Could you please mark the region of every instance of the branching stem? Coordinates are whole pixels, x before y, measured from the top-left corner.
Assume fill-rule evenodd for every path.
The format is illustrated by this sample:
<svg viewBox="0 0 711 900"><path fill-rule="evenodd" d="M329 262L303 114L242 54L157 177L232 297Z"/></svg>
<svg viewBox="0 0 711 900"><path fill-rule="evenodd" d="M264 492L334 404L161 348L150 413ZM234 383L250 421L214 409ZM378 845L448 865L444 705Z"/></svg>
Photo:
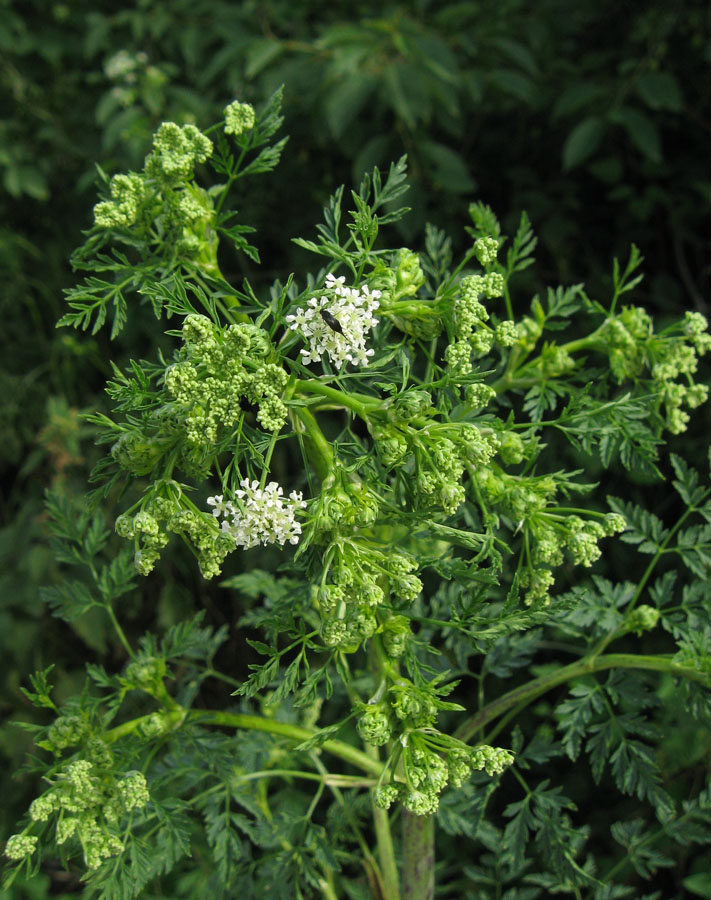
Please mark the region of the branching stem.
<svg viewBox="0 0 711 900"><path fill-rule="evenodd" d="M524 707L541 695L558 686L579 677L597 672L615 668L628 669L643 669L664 672L707 685L711 685L711 674L676 663L669 657L662 656L629 654L607 654L600 656L589 656L563 667L555 672L537 678L503 695L485 706L460 727L455 735L459 740L467 741L491 721L506 713L514 707Z"/></svg>

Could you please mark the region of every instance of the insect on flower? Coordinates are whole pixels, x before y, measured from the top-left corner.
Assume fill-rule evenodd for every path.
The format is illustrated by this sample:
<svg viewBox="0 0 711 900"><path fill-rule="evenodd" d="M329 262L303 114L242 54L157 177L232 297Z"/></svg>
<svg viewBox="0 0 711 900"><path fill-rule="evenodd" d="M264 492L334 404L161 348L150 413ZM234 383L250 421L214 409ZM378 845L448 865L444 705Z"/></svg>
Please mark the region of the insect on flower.
<svg viewBox="0 0 711 900"><path fill-rule="evenodd" d="M339 321L329 312L321 308L320 313L321 317L332 330L338 333L343 334L343 328Z"/></svg>

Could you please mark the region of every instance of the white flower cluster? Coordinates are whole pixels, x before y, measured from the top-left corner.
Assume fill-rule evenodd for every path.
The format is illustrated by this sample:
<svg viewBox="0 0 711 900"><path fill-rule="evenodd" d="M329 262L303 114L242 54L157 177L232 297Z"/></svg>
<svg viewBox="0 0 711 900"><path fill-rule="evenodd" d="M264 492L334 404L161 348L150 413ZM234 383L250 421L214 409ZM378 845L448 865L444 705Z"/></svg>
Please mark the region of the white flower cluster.
<svg viewBox="0 0 711 900"><path fill-rule="evenodd" d="M301 349L302 360L306 365L320 361L323 355L327 354L333 364L340 369L346 362L367 367L369 357L374 354L374 350L365 348L368 331L379 323L372 313L378 309L381 292L377 290L369 291L368 287L350 288L345 286L345 277L335 278L330 272L326 278L326 289L333 292L332 296L313 297L308 302L306 309L298 308L295 315L285 317L291 330L297 330L309 344L309 350Z"/></svg>
<svg viewBox="0 0 711 900"><path fill-rule="evenodd" d="M264 489L260 488L258 481L245 479L240 482L242 489L234 492L239 503L223 499L223 494L207 498L208 505L214 507L213 512L214 517L224 516L221 526L223 532L231 536L237 545L247 549L259 544L278 543L282 545L288 541L292 544L297 544L302 530L301 526L295 519L296 510L307 507L301 492L292 491L288 498L284 498L282 488L275 482L270 482Z"/></svg>

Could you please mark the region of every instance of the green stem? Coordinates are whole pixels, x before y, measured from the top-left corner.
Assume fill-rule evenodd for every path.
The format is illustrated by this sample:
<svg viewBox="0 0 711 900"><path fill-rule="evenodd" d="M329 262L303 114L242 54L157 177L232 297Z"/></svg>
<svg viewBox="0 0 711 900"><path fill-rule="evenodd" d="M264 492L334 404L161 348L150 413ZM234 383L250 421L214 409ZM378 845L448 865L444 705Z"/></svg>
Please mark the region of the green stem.
<svg viewBox="0 0 711 900"><path fill-rule="evenodd" d="M134 659L134 652L119 622L111 605L107 603L106 608L107 612L118 637L130 659Z"/></svg>
<svg viewBox="0 0 711 900"><path fill-rule="evenodd" d="M434 847L434 815L420 816L403 809L402 818L403 853L402 900L434 900L434 868L435 864Z"/></svg>
<svg viewBox="0 0 711 900"><path fill-rule="evenodd" d="M319 889L321 890L322 896L325 900L339 900L333 888L326 879L319 879Z"/></svg>
<svg viewBox="0 0 711 900"><path fill-rule="evenodd" d="M648 565L638 584L634 595L625 609L625 614L629 615L636 605L646 585L660 558L667 550L668 545L691 513L697 510L698 506L689 506L670 530L663 542L659 545L655 554ZM621 631L617 630L602 638L592 652L593 656L600 654L616 638L620 635ZM700 502L704 503L711 492L711 488L702 495Z"/></svg>
<svg viewBox="0 0 711 900"><path fill-rule="evenodd" d="M259 731L281 736L301 743L314 737L317 733L317 729L306 728L275 720L253 715L213 710L186 710L176 704L176 708L167 714L168 721L175 725L187 720L204 725L226 726L237 729ZM321 745L322 749L374 777L378 778L383 770L383 764L371 758L362 751L344 742L337 740L326 740ZM128 721L108 731L105 736L105 740L113 742L136 731L150 718L149 714Z"/></svg>
<svg viewBox="0 0 711 900"><path fill-rule="evenodd" d="M398 871L396 862L388 812L374 804L374 793L371 798L374 825L378 850L378 854L384 889L384 897L388 900L400 900L400 888ZM379 761L379 755L376 747L367 744L367 751L369 756L376 761Z"/></svg>
<svg viewBox="0 0 711 900"><path fill-rule="evenodd" d="M302 424L305 436L308 440L308 445L312 452L308 454L317 476L323 482L332 472L334 465L333 449L325 437L312 413L305 407L292 408L295 416Z"/></svg>
<svg viewBox="0 0 711 900"><path fill-rule="evenodd" d="M668 657L648 655L626 654L608 654L601 656L589 656L563 667L557 671L533 680L501 696L484 707L460 727L454 736L463 741L467 741L487 724L517 706L523 707L548 691L575 678L614 668L629 669L643 669L663 672L711 686L711 674L678 664Z"/></svg>
<svg viewBox="0 0 711 900"><path fill-rule="evenodd" d="M367 421L368 408L379 406L381 401L376 398L372 398L362 394L347 393L330 387L317 380L297 380L295 387L295 391L317 394L329 399L339 406L350 409L363 419Z"/></svg>
<svg viewBox="0 0 711 900"><path fill-rule="evenodd" d="M187 715L190 720L206 725L221 725L238 729L260 731L284 737L300 743L312 738L318 731L314 729L306 728L275 720L247 714L205 710L194 710ZM326 740L321 745L322 749L336 756L376 778L380 775L383 767L381 763L370 758L365 753L340 740Z"/></svg>

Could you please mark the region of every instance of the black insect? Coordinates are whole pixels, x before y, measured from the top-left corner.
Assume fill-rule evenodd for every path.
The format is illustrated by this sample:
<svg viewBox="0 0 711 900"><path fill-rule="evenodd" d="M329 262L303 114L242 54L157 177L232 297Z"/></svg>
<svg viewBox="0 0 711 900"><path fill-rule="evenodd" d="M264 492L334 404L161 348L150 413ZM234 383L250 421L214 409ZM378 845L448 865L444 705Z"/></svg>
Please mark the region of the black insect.
<svg viewBox="0 0 711 900"><path fill-rule="evenodd" d="M325 310L321 309L320 314L323 319L330 328L334 331L338 333L343 334L343 329L339 321L329 312Z"/></svg>

